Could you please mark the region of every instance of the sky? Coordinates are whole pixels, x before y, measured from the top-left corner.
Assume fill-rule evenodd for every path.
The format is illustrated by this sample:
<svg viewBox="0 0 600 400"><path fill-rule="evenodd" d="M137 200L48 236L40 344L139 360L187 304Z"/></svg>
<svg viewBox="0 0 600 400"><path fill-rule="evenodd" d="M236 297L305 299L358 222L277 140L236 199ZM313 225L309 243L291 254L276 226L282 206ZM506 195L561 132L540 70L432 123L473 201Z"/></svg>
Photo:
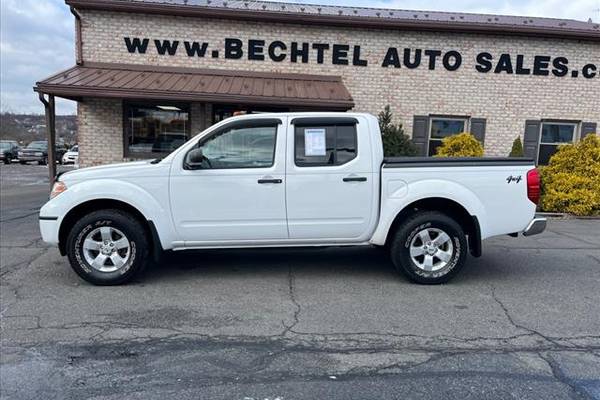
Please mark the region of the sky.
<svg viewBox="0 0 600 400"><path fill-rule="evenodd" d="M75 65L74 34L74 18L63 0L0 0L0 110L4 112L25 113L43 113L43 106L32 89L36 82L59 71ZM591 18L596 22L600 21L600 0L462 0L444 1L422 0L337 0L294 0L306 3L422 10L482 13L575 19L585 21ZM75 102L57 99L57 114L74 114L76 107Z"/></svg>

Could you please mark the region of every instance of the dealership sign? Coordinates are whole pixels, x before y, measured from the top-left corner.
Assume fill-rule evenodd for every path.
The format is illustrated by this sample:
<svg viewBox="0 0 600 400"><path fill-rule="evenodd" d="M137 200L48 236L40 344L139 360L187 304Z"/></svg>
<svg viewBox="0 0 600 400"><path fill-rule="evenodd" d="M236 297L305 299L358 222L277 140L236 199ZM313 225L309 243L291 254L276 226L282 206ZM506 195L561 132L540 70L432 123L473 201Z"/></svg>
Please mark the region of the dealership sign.
<svg viewBox="0 0 600 400"><path fill-rule="evenodd" d="M361 45L296 42L287 43L279 40L269 42L258 39L243 40L236 38L225 38L223 45L223 54L218 50L209 50L209 43L205 42L149 39L124 37L127 52L143 54L154 52L160 55L170 55L183 54L188 57L238 59L257 61L270 60L274 62L307 63L312 55L318 64L348 65L364 67L370 63L361 55ZM561 56L539 55L529 58L521 54L495 54L483 50L476 55L472 68L481 73L489 73L546 76L551 75L559 77L570 76L574 78L580 76L589 79L598 77L598 68L595 64L589 63L579 67L570 65L568 58ZM442 68L449 71L454 71L463 68L463 57L459 51L453 50L444 51L437 49L405 48L389 47L382 59L377 63L383 68L425 68L431 70Z"/></svg>

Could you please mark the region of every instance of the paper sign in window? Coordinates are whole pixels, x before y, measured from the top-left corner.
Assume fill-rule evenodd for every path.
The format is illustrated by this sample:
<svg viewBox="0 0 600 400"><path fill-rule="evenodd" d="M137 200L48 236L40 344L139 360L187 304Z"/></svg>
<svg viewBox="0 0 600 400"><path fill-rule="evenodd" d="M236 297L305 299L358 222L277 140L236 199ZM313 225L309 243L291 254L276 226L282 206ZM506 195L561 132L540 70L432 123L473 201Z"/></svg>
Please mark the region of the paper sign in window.
<svg viewBox="0 0 600 400"><path fill-rule="evenodd" d="M305 156L326 156L326 129L304 129L305 147Z"/></svg>

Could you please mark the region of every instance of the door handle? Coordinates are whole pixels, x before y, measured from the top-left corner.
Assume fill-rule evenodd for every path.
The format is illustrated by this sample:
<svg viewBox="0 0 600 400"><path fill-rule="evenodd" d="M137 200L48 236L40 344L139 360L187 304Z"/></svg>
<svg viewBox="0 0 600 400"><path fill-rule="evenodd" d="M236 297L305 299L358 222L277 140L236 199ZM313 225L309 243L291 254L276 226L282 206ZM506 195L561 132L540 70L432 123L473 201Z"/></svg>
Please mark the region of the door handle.
<svg viewBox="0 0 600 400"><path fill-rule="evenodd" d="M365 177L344 177L343 180L343 182L363 182L367 181L367 178Z"/></svg>
<svg viewBox="0 0 600 400"><path fill-rule="evenodd" d="M280 184L282 183L282 179L258 179L257 183L258 182L260 184Z"/></svg>

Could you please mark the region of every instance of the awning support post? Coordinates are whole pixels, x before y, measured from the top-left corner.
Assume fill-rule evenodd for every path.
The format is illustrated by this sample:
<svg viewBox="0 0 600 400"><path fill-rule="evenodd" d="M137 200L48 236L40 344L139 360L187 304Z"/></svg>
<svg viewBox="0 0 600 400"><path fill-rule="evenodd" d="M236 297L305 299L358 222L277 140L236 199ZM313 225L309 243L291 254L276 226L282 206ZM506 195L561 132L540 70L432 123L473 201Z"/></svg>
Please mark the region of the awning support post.
<svg viewBox="0 0 600 400"><path fill-rule="evenodd" d="M48 155L47 157L50 187L54 184L56 173L56 148L55 109L55 99L54 95L49 95L47 101L43 93L39 93L39 99L44 104L45 110L46 128L48 147Z"/></svg>

